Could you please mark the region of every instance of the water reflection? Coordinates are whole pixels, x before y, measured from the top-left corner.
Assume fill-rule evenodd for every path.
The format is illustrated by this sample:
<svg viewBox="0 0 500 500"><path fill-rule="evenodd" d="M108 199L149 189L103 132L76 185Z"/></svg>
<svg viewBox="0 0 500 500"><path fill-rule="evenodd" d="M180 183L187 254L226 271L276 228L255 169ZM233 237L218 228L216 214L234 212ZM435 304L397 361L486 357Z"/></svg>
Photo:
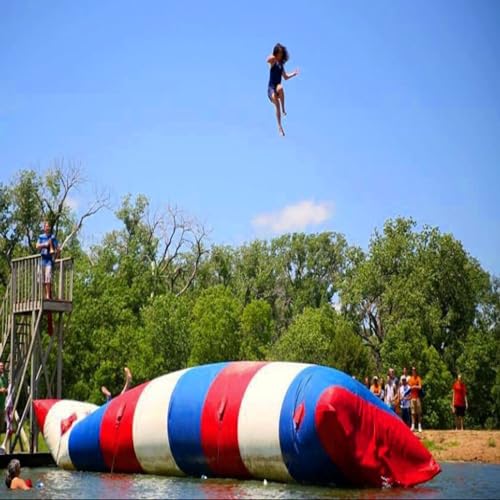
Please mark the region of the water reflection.
<svg viewBox="0 0 500 500"><path fill-rule="evenodd" d="M136 496L133 491L134 489L135 476L126 474L99 474L99 479L101 486L101 493L104 498L112 497L121 499L126 498L130 498Z"/></svg>
<svg viewBox="0 0 500 500"><path fill-rule="evenodd" d="M443 464L443 472L431 482L423 486L410 489L352 490L274 483L264 484L260 481L239 481L214 479L172 478L158 476L72 472L54 468L36 469L23 469L23 475L32 479L34 485L41 480L45 486L41 489L36 489L23 493L23 498L120 498L195 498L206 499L287 498L301 499L310 498L335 498L386 499L407 498L412 499L421 498L428 499L451 498L496 498L500 489L500 466L480 464L449 464ZM0 498L14 498L4 487L0 485Z"/></svg>

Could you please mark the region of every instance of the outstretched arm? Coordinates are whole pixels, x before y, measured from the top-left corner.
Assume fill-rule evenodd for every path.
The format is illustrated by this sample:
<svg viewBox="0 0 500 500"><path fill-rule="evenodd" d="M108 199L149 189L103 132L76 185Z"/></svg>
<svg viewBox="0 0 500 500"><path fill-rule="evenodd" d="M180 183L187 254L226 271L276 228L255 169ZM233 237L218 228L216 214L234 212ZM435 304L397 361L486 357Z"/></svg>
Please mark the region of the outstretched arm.
<svg viewBox="0 0 500 500"><path fill-rule="evenodd" d="M283 71L283 77L286 81L287 80L296 76L299 74L299 69L297 68L296 70L290 73L285 73L287 72Z"/></svg>

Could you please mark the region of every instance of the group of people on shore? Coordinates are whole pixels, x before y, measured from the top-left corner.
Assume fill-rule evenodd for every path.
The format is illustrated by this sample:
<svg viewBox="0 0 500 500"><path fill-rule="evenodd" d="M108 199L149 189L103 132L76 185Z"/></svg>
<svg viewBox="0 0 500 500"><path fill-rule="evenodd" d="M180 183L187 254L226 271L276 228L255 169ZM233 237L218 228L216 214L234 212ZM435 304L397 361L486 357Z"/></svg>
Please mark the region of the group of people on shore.
<svg viewBox="0 0 500 500"><path fill-rule="evenodd" d="M412 367L410 376L405 366L401 375L397 377L393 368L389 368L386 377L373 376L373 378L365 377L364 384L375 396L379 398L397 414L399 415L412 431L422 432L422 400L425 394L422 378L418 373L416 367ZM452 394L451 409L455 417L455 430L464 430L464 417L468 406L466 386L460 373L457 378L452 387Z"/></svg>
<svg viewBox="0 0 500 500"><path fill-rule="evenodd" d="M365 386L377 397L387 404L394 412L398 414L407 425L414 431L422 432L422 405L423 391L422 380L417 372L416 367L412 367L411 376L407 372L406 366L398 378L395 374L394 368L389 368L386 377L373 376L372 379L366 377L364 381Z"/></svg>

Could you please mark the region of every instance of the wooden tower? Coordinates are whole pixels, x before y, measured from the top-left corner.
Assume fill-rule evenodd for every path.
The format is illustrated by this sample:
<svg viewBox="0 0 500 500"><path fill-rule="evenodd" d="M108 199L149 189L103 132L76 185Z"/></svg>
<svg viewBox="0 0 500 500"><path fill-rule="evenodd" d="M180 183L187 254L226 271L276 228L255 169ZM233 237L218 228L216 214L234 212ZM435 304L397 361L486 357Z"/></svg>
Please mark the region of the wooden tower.
<svg viewBox="0 0 500 500"><path fill-rule="evenodd" d="M24 452L34 453L38 451L38 429L32 403L33 399L48 398L61 398L63 378L63 347L64 329L72 310L73 278L73 262L71 258L59 259L54 263L52 281L52 299L46 300L42 278L41 257L37 255L12 260L11 275L0 309L0 329L1 334L0 361L4 362L8 378L9 388L6 401L7 432L3 445L8 453L13 453L17 445Z"/></svg>

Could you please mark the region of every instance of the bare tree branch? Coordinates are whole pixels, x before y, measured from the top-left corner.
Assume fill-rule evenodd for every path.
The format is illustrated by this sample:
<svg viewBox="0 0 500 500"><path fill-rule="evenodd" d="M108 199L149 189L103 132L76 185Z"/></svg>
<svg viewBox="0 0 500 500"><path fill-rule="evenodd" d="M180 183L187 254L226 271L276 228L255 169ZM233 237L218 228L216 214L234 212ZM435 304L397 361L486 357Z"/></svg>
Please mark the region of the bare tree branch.
<svg viewBox="0 0 500 500"><path fill-rule="evenodd" d="M202 257L206 252L203 248L203 242L205 238L206 234L205 230L202 226L198 226L198 231L195 237L195 261L193 267L192 272L185 285L175 296L179 296L186 292L192 284L196 276Z"/></svg>
<svg viewBox="0 0 500 500"><path fill-rule="evenodd" d="M85 212L81 215L77 222L73 227L70 233L66 237L60 247L61 252L65 247L71 240L81 229L85 220L99 212L101 210L109 206L109 198L110 198L108 193L102 193L97 195L93 202L89 206Z"/></svg>

